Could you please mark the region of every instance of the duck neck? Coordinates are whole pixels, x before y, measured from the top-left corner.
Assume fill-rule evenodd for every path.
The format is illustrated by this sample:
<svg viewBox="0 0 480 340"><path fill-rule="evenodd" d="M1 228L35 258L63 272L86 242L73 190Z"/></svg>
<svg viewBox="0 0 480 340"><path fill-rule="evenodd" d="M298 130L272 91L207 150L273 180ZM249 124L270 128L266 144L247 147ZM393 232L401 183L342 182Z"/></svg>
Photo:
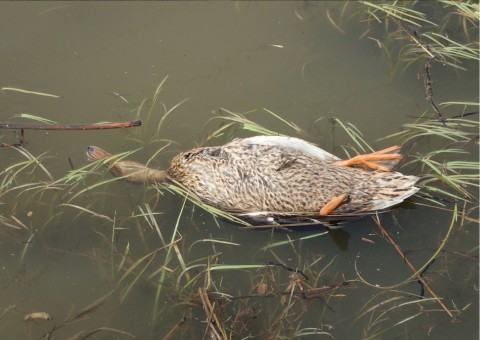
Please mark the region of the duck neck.
<svg viewBox="0 0 480 340"><path fill-rule="evenodd" d="M167 171L163 170L159 170L148 168L147 173L145 177L147 178L149 182L155 182L159 183L164 182L167 180L168 176Z"/></svg>

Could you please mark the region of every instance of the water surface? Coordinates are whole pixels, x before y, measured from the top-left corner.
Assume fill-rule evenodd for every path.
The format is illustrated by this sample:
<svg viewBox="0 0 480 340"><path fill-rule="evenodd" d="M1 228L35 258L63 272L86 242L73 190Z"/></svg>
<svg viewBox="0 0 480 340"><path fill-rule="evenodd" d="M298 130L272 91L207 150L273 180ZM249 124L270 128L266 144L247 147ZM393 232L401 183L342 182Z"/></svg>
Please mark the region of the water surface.
<svg viewBox="0 0 480 340"><path fill-rule="evenodd" d="M303 137L344 158L342 146L353 142L337 125L332 134L332 116L353 124L363 133L366 141L378 149L400 142L395 139L377 142L431 108L425 100L422 60L408 66L388 56L375 39L386 42L385 26L361 19L367 8L354 2L306 2L83 2L0 2L1 86L53 94L60 98L2 90L0 121L20 121L11 117L26 112L62 123L78 123L143 119L148 124L136 129L77 132L26 131L26 148L34 157L43 154L42 163L55 180L89 163L85 155L87 145L98 145L115 153L141 148L131 158L146 163L157 150L173 141L150 165L164 168L175 154L200 144L216 144L251 133L239 131L206 142L208 134L220 127L219 108L241 113L254 110L248 117L274 131L297 136L294 131L264 111L268 109L310 133ZM409 304L422 289L415 279L404 285L395 286L411 277L412 271L370 218L349 224L341 231L264 250L269 244L311 236L324 230L301 232L246 231L231 223L214 219L205 211L184 202L182 197L166 192L160 197L150 188L120 181L86 190L89 186L112 177L100 168L68 192L63 187L46 191L17 189L0 197L0 251L1 255L0 332L12 339L36 338L73 317L93 303L99 305L53 333L53 338L63 339L105 327L124 331L141 338L163 338L184 316L187 320L173 338L202 338L208 326L198 295L198 287L234 296L257 295L259 284L266 283L268 292L284 292L292 282L291 273L276 267L212 272L210 284L202 272L208 264L255 265L273 261L304 272L309 278L303 289L336 285L361 277L372 285L356 282L308 300L296 299L291 310L279 296L216 303L217 313L238 337L297 336L302 332L327 332L337 339L370 338L385 330L378 338L478 338L478 224L473 220L457 221L445 249L427 271L428 282L449 308L466 309L451 320L436 302ZM419 205L430 203L415 196L411 203L381 218L382 224L417 268L427 263L446 235L451 224L453 204L446 204L443 210ZM434 69L436 101L478 101L478 64L465 62L466 72L436 64ZM31 166L18 176L11 187L52 180L38 167ZM169 243L177 225L177 250L159 249L154 256L146 256L164 245L157 231L141 215L150 206L165 242ZM7 147L0 150L1 170L26 159L21 153ZM24 324L23 316L34 311L48 311L55 320ZM155 89L167 77L151 116L147 116ZM164 120L158 135L155 128L166 110L187 99ZM12 130L1 130L1 143L16 141ZM400 171L420 176L424 169L412 165ZM421 148L434 151L438 144L423 138ZM129 338L106 330L99 333L108 338ZM467 149L474 159L479 151L475 142ZM69 197L85 188L85 193L69 202ZM461 113L463 108L452 107L449 116ZM391 298L385 308L369 309ZM162 274L166 276L161 292L157 293ZM462 208L476 210L475 200ZM190 269L184 276L181 261ZM153 314L158 293L158 315ZM207 239L231 243L198 242ZM106 216L91 215L78 207ZM147 99L139 115L137 108Z"/></svg>

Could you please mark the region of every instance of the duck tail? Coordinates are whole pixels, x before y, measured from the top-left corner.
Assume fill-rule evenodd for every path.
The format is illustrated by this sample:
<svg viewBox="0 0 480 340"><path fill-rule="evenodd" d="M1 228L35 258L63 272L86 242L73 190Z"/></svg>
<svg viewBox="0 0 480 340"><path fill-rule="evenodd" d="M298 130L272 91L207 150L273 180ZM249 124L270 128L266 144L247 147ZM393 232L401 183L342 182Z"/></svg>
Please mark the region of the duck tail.
<svg viewBox="0 0 480 340"><path fill-rule="evenodd" d="M406 176L399 173L383 173L379 172L376 181L378 190L374 195L368 210L382 210L394 206L403 202L404 200L413 195L420 189L414 186L419 179L417 176Z"/></svg>

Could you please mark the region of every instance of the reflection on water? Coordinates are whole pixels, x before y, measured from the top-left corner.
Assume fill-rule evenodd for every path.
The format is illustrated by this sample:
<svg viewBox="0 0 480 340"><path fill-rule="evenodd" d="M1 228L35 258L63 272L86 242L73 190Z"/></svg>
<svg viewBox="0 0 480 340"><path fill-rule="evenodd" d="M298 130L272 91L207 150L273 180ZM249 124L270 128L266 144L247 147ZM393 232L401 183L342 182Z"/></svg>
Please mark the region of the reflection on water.
<svg viewBox="0 0 480 340"><path fill-rule="evenodd" d="M455 324L435 301L409 304L422 289L403 259L368 217L331 234L318 230L300 232L247 230L218 219L167 190L117 181L95 185L113 179L100 167L87 175L81 171L71 182L51 183L88 164L85 148L92 143L118 153L141 148L128 157L164 169L173 155L199 144L217 144L249 133L227 129L216 140L205 140L226 121L217 119L220 106L239 113L264 107L303 128L309 136L302 136L343 157L342 143L353 144L349 135L329 118L336 117L359 128L368 144L395 132L430 108L424 97L423 60L413 61L409 68L392 51L412 42L390 44L384 26L366 18L367 6L353 2L290 2L43 3L0 3L0 35L2 43L1 85L59 95L55 98L12 91L1 91L2 121L11 121L14 114L28 113L64 123L134 120L139 116L146 124L140 128L89 132L58 132L26 131L26 150L39 159L27 160L27 156L12 148L0 149L2 180L0 192L0 249L1 257L0 332L12 339L36 338L58 327L51 338L67 338L96 331L105 338L160 338L202 338L223 330L206 322L209 305L227 333L238 337L296 336L326 332L339 339L375 336L388 338L404 336L446 338L451 335L478 338L478 293L473 287L478 281L477 197L470 203L458 203L460 214L447 243L425 274L435 292L455 314ZM381 224L418 269L428 262L451 226L453 203L432 209L432 202L416 196L411 203L381 218ZM433 73L436 102L478 100L478 62L463 61L464 72L435 63ZM249 119L275 131L295 136L294 130L260 109L248 115ZM408 144L413 155L451 146L428 137ZM462 160L476 160L479 145L466 139ZM22 321L31 312L48 312L54 320ZM412 165L401 168L403 173L421 175L429 167ZM462 35L462 20L450 21L449 36ZM1 142L10 143L17 139L10 129L0 131ZM149 113L154 91L167 76L153 111ZM258 266L250 268L219 267L207 274L206 267L218 265ZM443 107L450 116L461 113L464 107ZM431 1L422 5L429 15L438 14ZM163 114L186 98L163 122L156 130ZM376 143L375 149L399 142L396 138ZM308 279L288 270L301 270ZM280 266L262 266L269 262L284 264ZM359 283L360 277L372 284Z"/></svg>

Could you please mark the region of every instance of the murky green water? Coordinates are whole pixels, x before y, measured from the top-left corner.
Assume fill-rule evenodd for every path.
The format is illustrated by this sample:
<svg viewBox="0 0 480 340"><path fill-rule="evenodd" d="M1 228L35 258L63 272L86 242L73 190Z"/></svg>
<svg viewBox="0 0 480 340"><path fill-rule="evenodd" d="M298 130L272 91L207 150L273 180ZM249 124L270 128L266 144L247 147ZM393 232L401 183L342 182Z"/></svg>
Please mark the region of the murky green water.
<svg viewBox="0 0 480 340"><path fill-rule="evenodd" d="M89 186L112 177L101 169L73 187L57 186L48 190L17 188L28 183L44 184L52 181L39 166L30 165L0 195L0 332L5 339L35 339L60 326L51 339L64 339L107 327L89 338L128 338L127 332L139 338L160 339L172 331L172 338L204 338L208 327L197 289L214 291L233 296L256 294L263 288L275 295L215 303L215 310L228 334L238 337L298 336L309 331L328 332L336 339L395 338L478 339L478 199L457 208L474 211L464 219L458 218L445 246L425 275L432 289L454 313L451 319L435 301L411 303L421 291L416 279L395 287L411 277L412 271L370 218L350 224L337 233L299 240L323 231L294 232L246 231L230 223L213 219L209 214L187 203L180 218L184 198L166 192L159 197L153 189L120 181L97 187ZM395 139L374 143L377 139L396 132L431 107L425 101L422 60L409 66L387 55L375 40L386 42L384 26L357 14L368 10L364 4L327 2L173 2L151 3L5 2L0 3L1 86L55 94L56 98L5 90L0 93L1 121L21 121L10 117L25 112L63 123L77 123L134 120L144 98L148 99L139 115L146 123L153 93L164 77L169 76L146 126L131 129L77 132L26 131L26 149L35 157L43 154L41 162L55 180L89 163L84 152L91 143L116 153L143 147L130 158L145 162L170 140L174 142L149 164L165 168L173 155L205 142L207 135L219 127L218 107L241 113L264 107L308 131L312 141L344 158L341 145L353 142L337 125L332 136L330 116L356 125L368 143L380 148L400 142ZM446 204L443 209L428 207L431 203L415 196L410 204L382 217L382 224L417 269L426 263L440 245L451 225L453 204ZM433 68L435 101L478 101L478 63L464 61L465 72L437 64ZM358 282L328 290L314 299L297 298L279 295L292 284L291 272L276 268L212 271L209 278L204 271L207 265L260 265L274 261L303 271L310 280L301 283L304 290L339 285L346 280L359 280L359 275L372 286ZM271 129L294 136L295 132L260 109L247 117ZM25 156L11 148L1 148L0 171L26 160ZM54 320L24 323L23 316L35 311L50 312ZM141 215L148 206L153 210L161 235ZM418 141L415 150L435 150L439 145L429 138ZM157 125L166 110L189 98L164 120L159 134L155 135ZM15 142L12 130L1 130L0 143ZM478 157L478 145L472 142L464 148L475 156L464 156L466 161ZM423 168L408 165L400 171L421 176ZM463 107L448 107L449 117L462 112ZM460 23L449 27L452 36L462 30ZM176 331L175 326L184 316L188 319ZM174 238L177 248L163 246ZM267 247L290 239L293 243ZM207 143L223 143L228 136ZM13 168L2 180L13 174L18 168ZM233 136L249 135L238 130ZM156 296L159 302L154 318ZM86 192L71 200L82 189Z"/></svg>

